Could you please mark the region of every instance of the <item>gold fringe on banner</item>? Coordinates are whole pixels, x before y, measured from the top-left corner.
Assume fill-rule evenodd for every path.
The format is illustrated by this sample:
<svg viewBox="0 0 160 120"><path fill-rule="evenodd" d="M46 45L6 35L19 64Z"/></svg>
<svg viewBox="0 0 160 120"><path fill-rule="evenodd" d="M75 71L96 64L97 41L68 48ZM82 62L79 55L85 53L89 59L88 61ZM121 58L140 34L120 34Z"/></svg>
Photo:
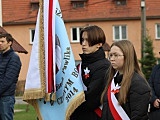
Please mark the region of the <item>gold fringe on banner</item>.
<svg viewBox="0 0 160 120"><path fill-rule="evenodd" d="M41 117L40 111L39 109L37 100L39 100L41 98L45 98L46 92L46 83L45 79L46 81L45 70L45 54L44 39L44 28L43 13L43 0L39 0L40 12L40 16L39 31L39 58L40 76L41 88L39 89L33 89L25 90L23 97L23 100L27 102L33 106L34 107L37 114L39 120L42 120L42 115Z"/></svg>
<svg viewBox="0 0 160 120"><path fill-rule="evenodd" d="M44 20L43 5L43 0L40 0L40 33L39 31L40 35L39 33L40 42L39 46L40 56L40 63L39 61L40 69L40 74L41 84L41 88L43 93L43 97L45 100L46 101L55 100L55 93L51 96L53 97L50 97L51 93L46 93L46 83L45 68L45 53L44 38Z"/></svg>
<svg viewBox="0 0 160 120"><path fill-rule="evenodd" d="M29 100L34 100L38 98L41 98L43 95L43 93L41 89L28 89L30 90L25 90L23 97L23 100L27 102L28 100L31 101Z"/></svg>
<svg viewBox="0 0 160 120"><path fill-rule="evenodd" d="M71 115L77 107L81 105L85 100L85 96L84 92L80 92L80 93L75 96L77 97L74 97L68 106L67 110L66 111L66 120L70 120L70 117Z"/></svg>
<svg viewBox="0 0 160 120"><path fill-rule="evenodd" d="M40 65L40 75L41 83L41 87L43 94L43 98L45 96L46 90L46 83L45 68L45 54L44 39L44 21L43 6L43 0L40 0L40 26L39 24L40 28L40 33L39 31L40 35L39 33L40 43L39 45L41 46L39 46L40 56L39 67Z"/></svg>
<svg viewBox="0 0 160 120"><path fill-rule="evenodd" d="M43 0L38 0L41 2L39 3L40 9L40 15L39 30L39 41L40 39L39 44L39 54L40 52L39 56L40 60L39 58L40 62L39 60L40 72L41 88L41 94L42 92L41 96L42 94L41 98L44 98L45 97L46 89L46 83L45 79L46 81L45 70L45 54L44 39L44 20L43 5ZM35 109L39 120L42 120L42 118L39 108L37 100L35 100L37 101L33 103L35 104L32 104Z"/></svg>
<svg viewBox="0 0 160 120"><path fill-rule="evenodd" d="M46 93L45 96L45 101L51 101L49 100L55 101L56 97L56 93L52 93L52 95L51 97L51 93Z"/></svg>
<svg viewBox="0 0 160 120"><path fill-rule="evenodd" d="M34 108L37 114L38 120L43 120L40 112L40 109L39 109L37 100L30 100L29 102Z"/></svg>
<svg viewBox="0 0 160 120"><path fill-rule="evenodd" d="M40 5L40 18L39 29L40 27L39 32L39 64L40 76L41 88L39 88L29 89L24 91L23 100L25 101L29 100L30 102L32 98L34 100L41 98L44 98L45 97L46 87L45 78L46 80L45 75L45 53L44 49L41 48L44 48L44 34L43 19L43 0L40 0L39 7Z"/></svg>

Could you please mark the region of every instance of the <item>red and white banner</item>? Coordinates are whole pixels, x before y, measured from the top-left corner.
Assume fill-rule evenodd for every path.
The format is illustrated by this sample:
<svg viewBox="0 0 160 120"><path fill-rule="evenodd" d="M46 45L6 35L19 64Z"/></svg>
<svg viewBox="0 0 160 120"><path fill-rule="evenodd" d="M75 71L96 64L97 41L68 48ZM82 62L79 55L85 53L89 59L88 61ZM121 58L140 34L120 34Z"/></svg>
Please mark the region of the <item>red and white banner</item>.
<svg viewBox="0 0 160 120"><path fill-rule="evenodd" d="M73 112L81 103L85 101L84 92L80 77L76 68L75 62L70 44L62 16L62 15L58 0L40 0L40 9L38 14L35 33L34 42L32 48L27 76L26 80L25 89L23 100L24 100L33 105L35 109L40 120L69 120L70 116Z"/></svg>

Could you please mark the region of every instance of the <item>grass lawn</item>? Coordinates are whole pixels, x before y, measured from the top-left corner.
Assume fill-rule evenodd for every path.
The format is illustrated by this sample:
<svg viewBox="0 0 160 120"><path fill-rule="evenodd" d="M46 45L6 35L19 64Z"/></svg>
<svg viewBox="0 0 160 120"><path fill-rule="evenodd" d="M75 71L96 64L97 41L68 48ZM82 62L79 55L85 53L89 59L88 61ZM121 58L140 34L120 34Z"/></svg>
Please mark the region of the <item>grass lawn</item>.
<svg viewBox="0 0 160 120"><path fill-rule="evenodd" d="M14 120L37 120L37 116L35 111L33 107L34 106L32 106L28 104L15 104L14 109L15 111L14 116ZM20 110L22 111L17 111Z"/></svg>

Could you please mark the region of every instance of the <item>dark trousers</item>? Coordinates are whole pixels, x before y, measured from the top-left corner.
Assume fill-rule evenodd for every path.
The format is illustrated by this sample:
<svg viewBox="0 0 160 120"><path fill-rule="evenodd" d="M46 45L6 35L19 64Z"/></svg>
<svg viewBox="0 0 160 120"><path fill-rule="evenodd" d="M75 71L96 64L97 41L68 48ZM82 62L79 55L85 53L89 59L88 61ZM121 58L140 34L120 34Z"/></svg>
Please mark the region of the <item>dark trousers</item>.
<svg viewBox="0 0 160 120"><path fill-rule="evenodd" d="M5 97L0 97L0 120L13 120L14 108L15 99L14 96L3 96Z"/></svg>
<svg viewBox="0 0 160 120"><path fill-rule="evenodd" d="M148 116L149 114L149 120L160 120L160 109L157 109L157 110L150 112L149 112Z"/></svg>

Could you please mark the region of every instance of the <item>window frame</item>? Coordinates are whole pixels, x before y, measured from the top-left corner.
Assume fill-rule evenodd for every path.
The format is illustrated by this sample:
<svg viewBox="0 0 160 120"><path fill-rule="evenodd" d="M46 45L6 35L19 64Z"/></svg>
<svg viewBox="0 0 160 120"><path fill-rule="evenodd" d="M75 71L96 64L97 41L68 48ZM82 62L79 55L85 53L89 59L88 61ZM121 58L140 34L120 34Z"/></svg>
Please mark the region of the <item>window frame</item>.
<svg viewBox="0 0 160 120"><path fill-rule="evenodd" d="M87 2L89 0L69 0L72 2Z"/></svg>
<svg viewBox="0 0 160 120"><path fill-rule="evenodd" d="M80 29L81 31L82 27L71 27L70 31L71 33L71 41L72 43L76 43L80 42ZM73 40L73 29L76 29L76 35L77 39L75 40Z"/></svg>
<svg viewBox="0 0 160 120"><path fill-rule="evenodd" d="M84 8L86 3L88 0L70 0L73 8L75 9L80 8Z"/></svg>
<svg viewBox="0 0 160 120"><path fill-rule="evenodd" d="M127 0L115 0L115 4L118 6L123 6L127 5Z"/></svg>
<svg viewBox="0 0 160 120"><path fill-rule="evenodd" d="M85 2L74 2L73 1L72 6L74 9L79 8L84 8L85 4Z"/></svg>
<svg viewBox="0 0 160 120"><path fill-rule="evenodd" d="M32 10L38 10L39 8L39 0L31 0L30 2Z"/></svg>
<svg viewBox="0 0 160 120"><path fill-rule="evenodd" d="M156 23L155 25L155 29L156 33L155 31L155 37L156 39L160 39L160 23ZM158 28L158 24L159 26L159 31ZM158 34L159 32L159 36Z"/></svg>
<svg viewBox="0 0 160 120"><path fill-rule="evenodd" d="M127 30L127 25L117 25L113 25L112 30L113 28L113 40L116 41L123 40L127 40ZM119 38L117 40L116 36L116 32L115 27L119 27L118 28L119 33L118 31ZM122 27L124 26L125 28L125 35L126 37L124 38L123 39L123 34Z"/></svg>
<svg viewBox="0 0 160 120"><path fill-rule="evenodd" d="M30 42L28 43L33 44L34 38L35 32L35 28L31 28L29 29L30 37ZM34 32L34 33L32 32L33 30Z"/></svg>

